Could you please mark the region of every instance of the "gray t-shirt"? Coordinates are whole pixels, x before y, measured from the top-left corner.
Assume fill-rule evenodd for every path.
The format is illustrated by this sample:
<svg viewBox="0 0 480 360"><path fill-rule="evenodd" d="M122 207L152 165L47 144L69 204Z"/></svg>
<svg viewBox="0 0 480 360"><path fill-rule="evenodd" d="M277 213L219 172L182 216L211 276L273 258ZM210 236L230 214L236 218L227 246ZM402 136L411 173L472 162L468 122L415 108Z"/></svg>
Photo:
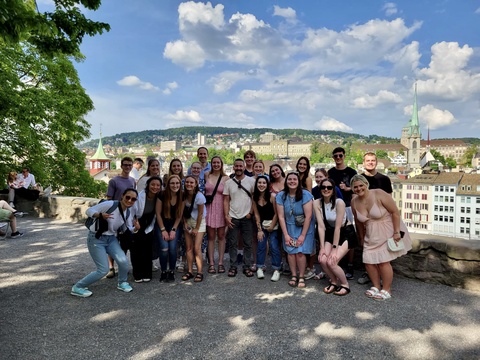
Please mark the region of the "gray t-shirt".
<svg viewBox="0 0 480 360"><path fill-rule="evenodd" d="M109 181L107 192L107 197L111 197L112 200L121 200L122 195L125 190L129 188L135 189L135 179L132 177L125 178L121 176L116 176Z"/></svg>

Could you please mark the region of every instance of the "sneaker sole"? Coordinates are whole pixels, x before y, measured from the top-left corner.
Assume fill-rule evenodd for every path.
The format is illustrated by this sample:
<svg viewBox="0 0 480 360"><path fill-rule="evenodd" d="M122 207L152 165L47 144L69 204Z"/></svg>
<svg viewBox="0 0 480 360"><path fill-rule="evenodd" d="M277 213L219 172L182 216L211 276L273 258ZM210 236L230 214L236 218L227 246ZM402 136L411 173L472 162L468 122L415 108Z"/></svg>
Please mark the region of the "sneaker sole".
<svg viewBox="0 0 480 360"><path fill-rule="evenodd" d="M123 292L128 293L134 290L132 289L125 289L118 287L117 288L117 289Z"/></svg>
<svg viewBox="0 0 480 360"><path fill-rule="evenodd" d="M69 293L74 296L85 298L89 297L93 294L86 294L88 295L83 294L79 294L74 292Z"/></svg>

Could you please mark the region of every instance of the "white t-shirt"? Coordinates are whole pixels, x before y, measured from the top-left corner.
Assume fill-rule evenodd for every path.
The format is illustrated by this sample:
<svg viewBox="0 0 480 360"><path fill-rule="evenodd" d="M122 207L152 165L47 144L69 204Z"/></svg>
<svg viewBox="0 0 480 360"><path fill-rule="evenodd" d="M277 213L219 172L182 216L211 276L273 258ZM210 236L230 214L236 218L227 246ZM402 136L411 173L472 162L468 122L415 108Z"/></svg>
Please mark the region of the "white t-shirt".
<svg viewBox="0 0 480 360"><path fill-rule="evenodd" d="M202 205L206 205L205 204L206 200L205 196L200 192L198 192L195 197L194 204L192 209L191 216L194 220L197 220L198 216L198 206L204 204ZM203 219L206 219L207 212L206 207L207 206L204 206L203 209ZM187 203L186 202L185 207L189 207L190 205L191 204Z"/></svg>
<svg viewBox="0 0 480 360"><path fill-rule="evenodd" d="M239 188L237 179L233 178L226 181L224 188L223 195L230 195L230 203L229 216L236 219L241 219L245 217L251 211L252 199L250 195L250 198L243 188ZM254 177L249 177L245 176L241 181L241 185L252 194L254 189L255 181Z"/></svg>

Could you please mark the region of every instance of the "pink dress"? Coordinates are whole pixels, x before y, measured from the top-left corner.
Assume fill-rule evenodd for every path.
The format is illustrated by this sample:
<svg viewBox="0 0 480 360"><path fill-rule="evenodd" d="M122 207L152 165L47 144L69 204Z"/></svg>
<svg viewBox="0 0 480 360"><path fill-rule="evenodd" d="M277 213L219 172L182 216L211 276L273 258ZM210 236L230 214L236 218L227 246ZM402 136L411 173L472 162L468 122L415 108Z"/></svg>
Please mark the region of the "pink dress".
<svg viewBox="0 0 480 360"><path fill-rule="evenodd" d="M363 257L363 262L367 264L377 264L389 262L407 253L412 248L411 243L411 239L404 223L400 220L400 230L405 232L403 239L405 249L401 251L392 252L388 250L387 239L393 235L394 229L391 214L382 205L378 205L376 200L369 211L368 217L366 217L357 211L357 218L360 222L365 223L366 232L364 240Z"/></svg>
<svg viewBox="0 0 480 360"><path fill-rule="evenodd" d="M218 187L212 203L206 205L207 208L206 225L212 228L217 228L226 227L225 222L223 204L223 196L224 184L225 183L221 182ZM210 195L213 191L217 182L213 184L206 180L205 187L205 193Z"/></svg>

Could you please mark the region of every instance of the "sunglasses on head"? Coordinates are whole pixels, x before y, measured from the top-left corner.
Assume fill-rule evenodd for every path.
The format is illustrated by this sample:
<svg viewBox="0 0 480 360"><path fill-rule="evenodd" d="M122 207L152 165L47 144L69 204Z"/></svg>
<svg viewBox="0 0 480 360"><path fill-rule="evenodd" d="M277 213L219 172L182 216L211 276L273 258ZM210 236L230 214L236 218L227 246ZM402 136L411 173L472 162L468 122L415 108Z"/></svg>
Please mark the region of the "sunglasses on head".
<svg viewBox="0 0 480 360"><path fill-rule="evenodd" d="M126 195L125 198L126 201L130 201L135 202L137 201L137 198L135 197L130 196Z"/></svg>
<svg viewBox="0 0 480 360"><path fill-rule="evenodd" d="M343 158L344 155L342 154L335 154L334 153L333 158Z"/></svg>
<svg viewBox="0 0 480 360"><path fill-rule="evenodd" d="M330 186L323 185L319 187L321 188L319 189L324 190L333 190L333 186L330 185Z"/></svg>

